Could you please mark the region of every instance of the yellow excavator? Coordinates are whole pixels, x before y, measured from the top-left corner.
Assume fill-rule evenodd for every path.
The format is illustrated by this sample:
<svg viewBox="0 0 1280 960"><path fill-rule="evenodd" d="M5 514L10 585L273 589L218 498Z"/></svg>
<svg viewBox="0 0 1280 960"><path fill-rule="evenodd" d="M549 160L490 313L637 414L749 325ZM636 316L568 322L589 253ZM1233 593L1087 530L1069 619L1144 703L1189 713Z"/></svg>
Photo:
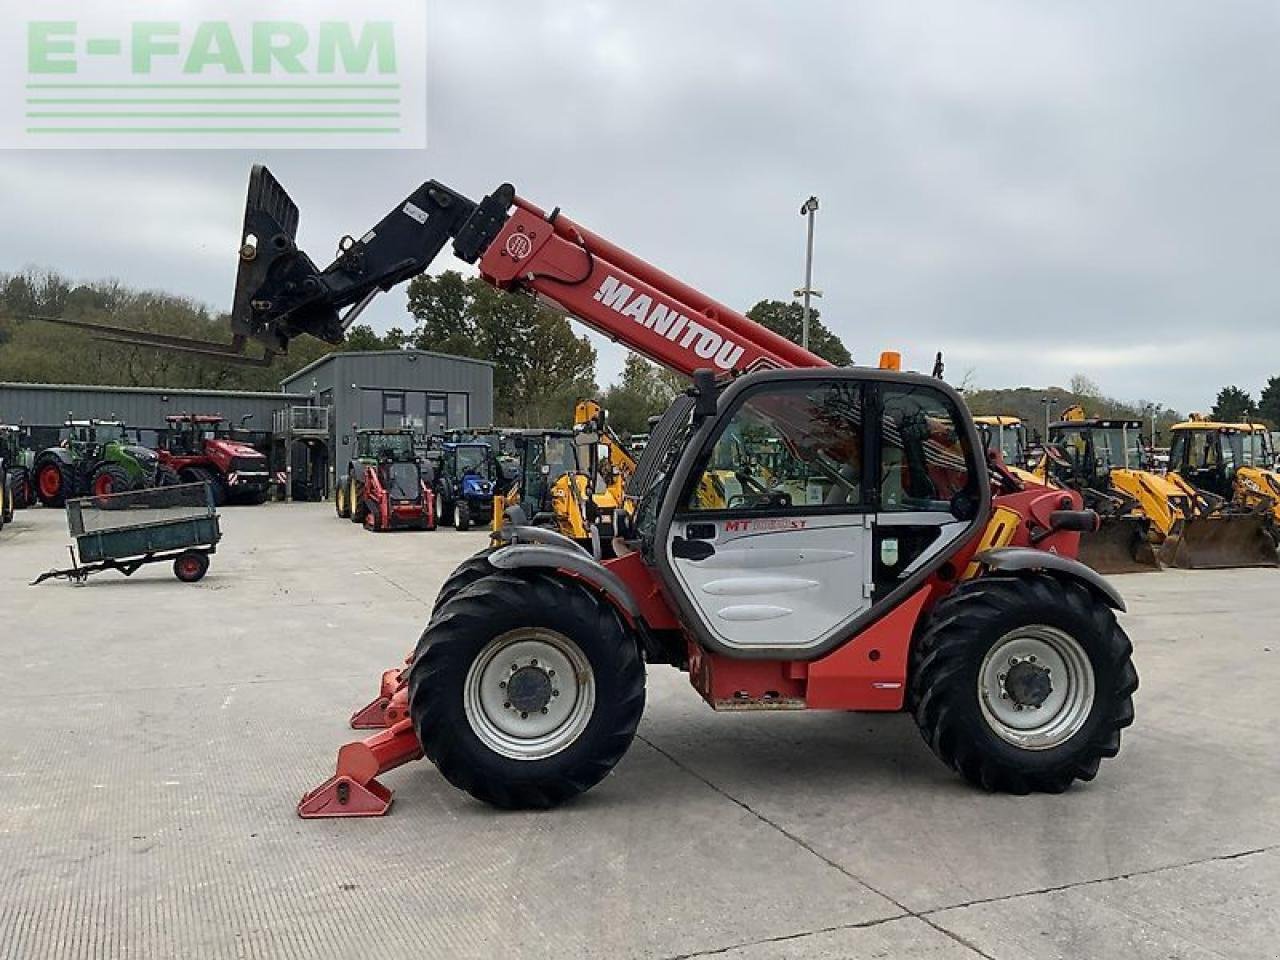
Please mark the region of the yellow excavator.
<svg viewBox="0 0 1280 960"><path fill-rule="evenodd" d="M1193 413L1189 420L1171 427L1170 478L1194 494L1201 511L1224 522L1202 546L1208 552L1227 555L1217 566L1271 566L1278 565L1277 540L1280 535L1280 476L1274 469L1274 459L1267 427L1262 424L1218 422Z"/></svg>
<svg viewBox="0 0 1280 960"><path fill-rule="evenodd" d="M521 462L515 483L507 493L494 499L492 528L496 538L506 526L545 526L571 538L598 555L608 555L618 510L629 509L623 491L636 463L617 435L608 427L606 414L596 401L584 400L576 403L573 430L536 429L513 431L512 438Z"/></svg>

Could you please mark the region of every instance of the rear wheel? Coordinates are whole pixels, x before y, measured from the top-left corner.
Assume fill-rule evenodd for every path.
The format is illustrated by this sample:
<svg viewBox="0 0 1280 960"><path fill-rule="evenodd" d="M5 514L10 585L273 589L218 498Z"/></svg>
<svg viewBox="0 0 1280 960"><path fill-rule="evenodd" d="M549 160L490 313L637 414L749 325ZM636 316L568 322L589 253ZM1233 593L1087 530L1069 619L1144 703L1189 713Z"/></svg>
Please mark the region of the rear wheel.
<svg viewBox="0 0 1280 960"><path fill-rule="evenodd" d="M16 507L14 487L12 478L4 472L0 472L0 524L6 524L13 520Z"/></svg>
<svg viewBox="0 0 1280 960"><path fill-rule="evenodd" d="M37 496L44 507L62 507L65 503L70 485L70 471L61 461L49 460L36 467L35 483Z"/></svg>
<svg viewBox="0 0 1280 960"><path fill-rule="evenodd" d="M188 583L197 582L203 578L207 572L209 565L209 559L206 554L194 551L188 551L177 557L174 562L174 573L179 580Z"/></svg>
<svg viewBox="0 0 1280 960"><path fill-rule="evenodd" d="M19 468L12 471L10 475L10 489L14 502L15 508L24 509L33 505L35 498L28 471L24 468Z"/></svg>
<svg viewBox="0 0 1280 960"><path fill-rule="evenodd" d="M1133 722L1132 695L1138 685L1130 643L1111 611L1083 585L1038 575L1014 578L990 577L966 583L939 604L915 650L910 694L916 722L934 754L968 780L988 790L1016 793L1064 791L1074 780L1093 780L1102 759L1117 755L1122 729Z"/></svg>
<svg viewBox="0 0 1280 960"><path fill-rule="evenodd" d="M156 481L156 486L160 487L177 485L182 482L180 476L173 468L166 465L161 465L157 468Z"/></svg>
<svg viewBox="0 0 1280 960"><path fill-rule="evenodd" d="M345 484L339 484L336 489L335 494L335 508L337 517L345 519L350 517L350 513L349 502L347 498L347 488Z"/></svg>
<svg viewBox="0 0 1280 960"><path fill-rule="evenodd" d="M542 572L523 577L495 572L454 595L437 613L421 636L409 674L409 711L426 755L452 784L483 801L502 808L549 808L588 790L609 773L629 747L644 708L645 675L637 644L613 606L584 587Z"/></svg>
<svg viewBox="0 0 1280 960"><path fill-rule="evenodd" d="M99 467L94 471L90 483L91 492L96 497L103 497L128 491L132 486L127 472L116 464L108 463Z"/></svg>
<svg viewBox="0 0 1280 960"><path fill-rule="evenodd" d="M469 503L465 500L459 500L455 506L454 523L455 529L459 531L465 531L469 529L471 525L471 512Z"/></svg>

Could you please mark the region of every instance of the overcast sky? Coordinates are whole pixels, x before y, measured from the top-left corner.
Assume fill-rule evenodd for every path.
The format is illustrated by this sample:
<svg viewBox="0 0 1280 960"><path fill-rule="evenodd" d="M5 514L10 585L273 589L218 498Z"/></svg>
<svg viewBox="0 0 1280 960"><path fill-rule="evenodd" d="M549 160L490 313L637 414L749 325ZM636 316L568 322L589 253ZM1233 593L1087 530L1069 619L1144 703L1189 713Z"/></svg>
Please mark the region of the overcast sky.
<svg viewBox="0 0 1280 960"><path fill-rule="evenodd" d="M900 349L911 367L928 370L935 350L945 352L949 378L986 386L1062 384L1079 371L1123 399L1154 399L1183 410L1206 408L1224 382L1256 391L1280 366L1277 254L1280 242L1280 4L1272 2L993 2L660 0L629 4L562 0L470 0L429 5L428 150L365 152L0 152L4 219L0 239L0 272L35 266L184 294L223 309L229 306L246 176L253 161L266 161L302 207L301 244L325 263L342 233L361 234L423 179L436 178L477 197L507 179L534 202L566 213L709 293L744 309L762 297L786 298L803 280L804 225L798 206L812 192L820 197L815 275L824 317L861 362L874 363L881 349ZM404 321L402 295L393 295L369 314L380 327ZM597 338L602 383L621 369L622 352Z"/></svg>

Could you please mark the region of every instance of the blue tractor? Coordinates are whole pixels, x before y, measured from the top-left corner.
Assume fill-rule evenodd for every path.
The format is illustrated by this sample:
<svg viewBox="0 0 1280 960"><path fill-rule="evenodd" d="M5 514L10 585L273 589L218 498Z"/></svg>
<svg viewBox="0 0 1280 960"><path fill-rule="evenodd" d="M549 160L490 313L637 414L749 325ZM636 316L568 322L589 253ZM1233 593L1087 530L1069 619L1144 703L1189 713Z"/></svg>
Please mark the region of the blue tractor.
<svg viewBox="0 0 1280 960"><path fill-rule="evenodd" d="M482 441L468 442L446 442L442 444L435 483L437 514L443 524L451 521L456 530L467 531L476 521L486 525L492 513L494 496L499 490L501 476L498 462L491 445Z"/></svg>

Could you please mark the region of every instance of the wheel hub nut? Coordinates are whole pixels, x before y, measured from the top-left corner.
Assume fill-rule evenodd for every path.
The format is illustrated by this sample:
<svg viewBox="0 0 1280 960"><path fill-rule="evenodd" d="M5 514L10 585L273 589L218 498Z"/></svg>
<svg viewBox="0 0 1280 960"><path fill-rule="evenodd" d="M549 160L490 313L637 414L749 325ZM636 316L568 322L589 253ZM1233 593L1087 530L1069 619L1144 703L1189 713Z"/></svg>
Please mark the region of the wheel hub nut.
<svg viewBox="0 0 1280 960"><path fill-rule="evenodd" d="M533 665L520 667L509 676L505 693L507 700L513 709L525 714L542 712L553 696L551 681L545 671Z"/></svg>
<svg viewBox="0 0 1280 960"><path fill-rule="evenodd" d="M1053 690L1051 678L1049 670L1036 664L1032 659L1014 662L1002 679L1005 691L1018 709L1027 708L1038 709L1048 698Z"/></svg>

